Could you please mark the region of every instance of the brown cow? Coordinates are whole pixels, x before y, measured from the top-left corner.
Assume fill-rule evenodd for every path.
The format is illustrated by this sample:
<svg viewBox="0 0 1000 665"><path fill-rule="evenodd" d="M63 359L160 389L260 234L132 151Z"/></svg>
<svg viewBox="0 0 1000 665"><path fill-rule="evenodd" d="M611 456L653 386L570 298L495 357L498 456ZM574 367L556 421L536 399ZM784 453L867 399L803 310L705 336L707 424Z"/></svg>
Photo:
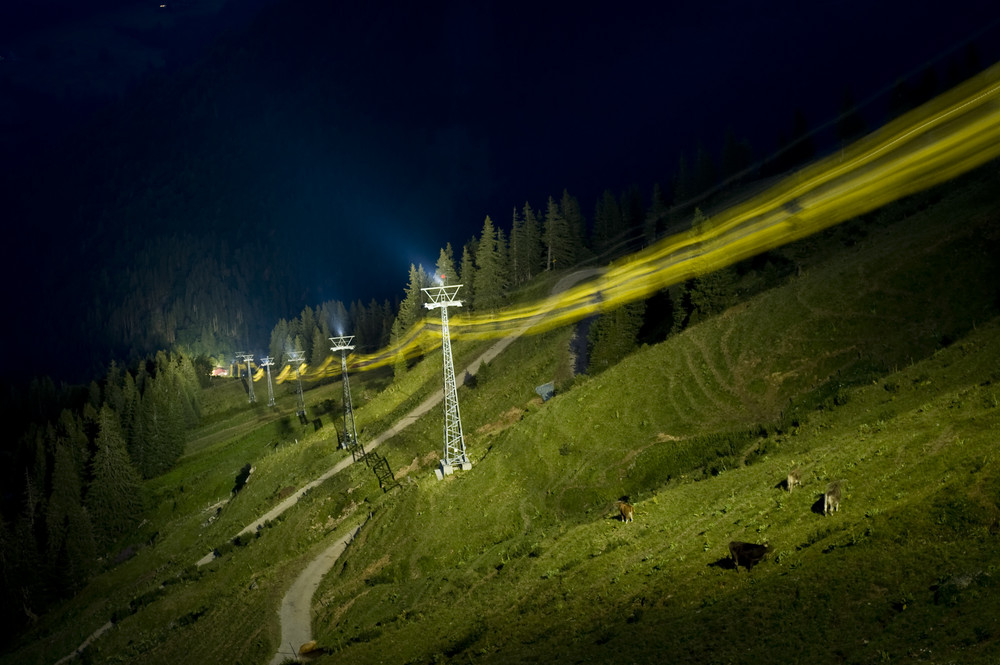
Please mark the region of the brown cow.
<svg viewBox="0 0 1000 665"><path fill-rule="evenodd" d="M755 564L763 560L769 550L768 544L760 544L748 543L737 541L733 541L729 543L729 548L735 567L738 569L741 564L745 566L749 572Z"/></svg>
<svg viewBox="0 0 1000 665"><path fill-rule="evenodd" d="M835 481L829 485L824 495L824 515L826 515L839 510L842 495L842 491L840 481Z"/></svg>
<svg viewBox="0 0 1000 665"><path fill-rule="evenodd" d="M618 505L620 513L620 518L622 522L632 522L634 517L634 507L626 501L619 501Z"/></svg>
<svg viewBox="0 0 1000 665"><path fill-rule="evenodd" d="M792 488L797 485L802 486L802 472L800 468L795 468L788 473L786 480L786 487L787 491L791 492Z"/></svg>

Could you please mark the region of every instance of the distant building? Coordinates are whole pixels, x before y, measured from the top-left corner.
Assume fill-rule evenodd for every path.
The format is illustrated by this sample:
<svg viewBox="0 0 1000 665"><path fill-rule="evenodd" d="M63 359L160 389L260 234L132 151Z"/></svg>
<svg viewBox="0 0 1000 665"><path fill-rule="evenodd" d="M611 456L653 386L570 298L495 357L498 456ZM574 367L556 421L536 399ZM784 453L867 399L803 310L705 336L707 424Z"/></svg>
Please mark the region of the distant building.
<svg viewBox="0 0 1000 665"><path fill-rule="evenodd" d="M229 376L229 369L221 366L217 366L212 369L211 376L215 377L216 376Z"/></svg>

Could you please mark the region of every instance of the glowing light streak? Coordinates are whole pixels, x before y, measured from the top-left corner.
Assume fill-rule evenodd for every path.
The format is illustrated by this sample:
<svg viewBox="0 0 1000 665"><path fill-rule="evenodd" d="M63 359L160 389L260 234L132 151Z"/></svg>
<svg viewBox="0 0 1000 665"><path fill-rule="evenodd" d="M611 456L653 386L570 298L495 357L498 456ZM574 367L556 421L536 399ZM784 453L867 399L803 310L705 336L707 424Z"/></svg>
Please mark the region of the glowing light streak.
<svg viewBox="0 0 1000 665"><path fill-rule="evenodd" d="M813 234L891 202L953 178L1000 155L1000 63L840 151L784 178L771 188L726 210L686 232L675 234L600 271L596 277L556 295L495 314L459 314L450 321L451 334L455 339L486 340L505 336L517 330L537 334L649 296L659 290ZM441 346L440 325L424 321L414 326L400 343L372 354L353 354L347 363L353 373L389 365L399 356L410 359ZM304 365L299 369L304 380L315 380L333 375L332 356L313 370ZM292 370L286 366L277 379L279 383L288 378Z"/></svg>

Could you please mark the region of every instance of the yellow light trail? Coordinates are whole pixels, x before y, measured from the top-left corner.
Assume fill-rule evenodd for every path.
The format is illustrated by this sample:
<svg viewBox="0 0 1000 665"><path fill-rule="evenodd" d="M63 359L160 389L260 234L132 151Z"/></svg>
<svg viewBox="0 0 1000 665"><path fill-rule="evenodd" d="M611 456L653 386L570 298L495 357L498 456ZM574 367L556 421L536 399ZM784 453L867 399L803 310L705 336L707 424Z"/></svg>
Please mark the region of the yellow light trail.
<svg viewBox="0 0 1000 665"><path fill-rule="evenodd" d="M686 231L668 237L599 271L593 278L562 293L491 315L457 313L450 319L450 334L455 339L486 340L505 336L513 332L540 333L649 296L659 290L696 276L706 274L760 253L800 239L904 197L953 178L1000 155L1000 63L992 67L840 151L784 178L771 188ZM365 371L393 363L398 357L413 358L440 346L440 325L421 321L398 344L371 354L354 354L347 360L350 371ZM337 373L331 356L317 368L300 367L303 380L317 380ZM279 383L295 376L289 365L276 377Z"/></svg>

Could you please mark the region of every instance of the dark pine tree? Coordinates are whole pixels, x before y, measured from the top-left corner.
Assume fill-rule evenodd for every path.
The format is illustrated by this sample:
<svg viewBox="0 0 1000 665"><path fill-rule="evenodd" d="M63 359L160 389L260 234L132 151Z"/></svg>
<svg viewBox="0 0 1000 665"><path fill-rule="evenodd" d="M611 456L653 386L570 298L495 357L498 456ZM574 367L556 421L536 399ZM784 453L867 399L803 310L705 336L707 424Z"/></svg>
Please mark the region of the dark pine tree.
<svg viewBox="0 0 1000 665"><path fill-rule="evenodd" d="M118 538L138 524L142 509L140 477L131 464L120 430L116 414L107 406L103 406L99 414L99 432L96 442L96 450L92 464L92 481L85 496L85 503L93 524L96 544L99 552L107 552Z"/></svg>
<svg viewBox="0 0 1000 665"><path fill-rule="evenodd" d="M616 364L637 347L637 337L642 326L645 309L645 301L639 301L626 304L607 312L602 313L592 325L588 334L589 356L590 360L588 370L590 374L597 374Z"/></svg>
<svg viewBox="0 0 1000 665"><path fill-rule="evenodd" d="M459 295L463 302L467 304L470 308L474 309L476 272L475 259L475 248L478 243L474 236L463 248L460 267L459 280L463 286Z"/></svg>
<svg viewBox="0 0 1000 665"><path fill-rule="evenodd" d="M445 247L441 249L439 255L435 268L435 278L440 279L446 284L457 284L458 274L454 262L454 252L449 241Z"/></svg>
<svg viewBox="0 0 1000 665"><path fill-rule="evenodd" d="M496 312L506 303L507 271L503 261L504 249L501 245L500 236L491 219L488 215L484 221L476 254L476 270L474 284L474 307L477 312Z"/></svg>
<svg viewBox="0 0 1000 665"><path fill-rule="evenodd" d="M643 228L643 234L645 245L653 244L665 230L668 217L669 209L660 185L657 183L654 184L650 206L645 216Z"/></svg>

